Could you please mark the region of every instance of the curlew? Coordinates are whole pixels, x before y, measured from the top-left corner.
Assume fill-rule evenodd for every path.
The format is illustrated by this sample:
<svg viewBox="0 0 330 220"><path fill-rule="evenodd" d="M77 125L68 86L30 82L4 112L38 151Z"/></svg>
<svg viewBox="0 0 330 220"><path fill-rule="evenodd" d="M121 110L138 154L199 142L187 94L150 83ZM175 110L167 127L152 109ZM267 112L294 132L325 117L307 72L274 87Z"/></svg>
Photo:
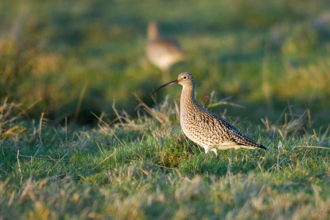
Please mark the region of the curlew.
<svg viewBox="0 0 330 220"><path fill-rule="evenodd" d="M237 149L239 148L260 149L267 150L264 146L257 143L245 135L232 125L220 116L205 109L198 104L195 99L195 81L193 75L187 72L184 72L179 75L177 79L161 86L154 91L151 95L163 87L174 84L179 84L183 86L180 101L180 122L182 130L187 137L194 142L204 148L206 154L211 150L218 156L217 149L221 150L233 148Z"/></svg>
<svg viewBox="0 0 330 220"><path fill-rule="evenodd" d="M148 41L146 47L146 53L147 57L150 61L153 64L162 70L163 74L167 76L169 75L170 67L174 64L185 59L185 54L177 42L167 39L161 37L159 33L157 24L154 22L150 22L148 25Z"/></svg>

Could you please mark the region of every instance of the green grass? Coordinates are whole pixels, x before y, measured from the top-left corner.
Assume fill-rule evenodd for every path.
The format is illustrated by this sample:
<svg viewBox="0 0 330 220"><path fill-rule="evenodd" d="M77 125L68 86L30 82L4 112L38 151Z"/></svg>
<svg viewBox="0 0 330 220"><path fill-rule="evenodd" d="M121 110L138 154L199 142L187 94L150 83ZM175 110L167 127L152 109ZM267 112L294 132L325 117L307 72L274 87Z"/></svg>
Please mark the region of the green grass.
<svg viewBox="0 0 330 220"><path fill-rule="evenodd" d="M260 123L260 117L266 116L275 121L289 102L300 114L308 109L313 113L317 126L327 126L330 119L326 111L329 107L330 92L329 87L329 36L313 27L313 22L330 6L327 0L315 1L284 1L286 0L248 2L241 0L215 2L211 1L196 1L192 4L174 1L142 1L138 3L134 0L116 1L27 1L19 0L14 2L6 1L0 7L2 36L0 40L1 102L8 96L10 102L20 103L26 108L33 105L27 112L29 116L37 120L44 111L54 126L59 123L64 124L65 118L73 119L81 125L96 122L95 118L90 112L98 113L105 112L111 119L115 118L112 106L114 98L118 109L125 109L131 116L137 113L133 110L138 103L132 93L136 93L148 106L154 104L149 94L157 87L163 83L160 71L145 59L146 25L151 20L159 21L163 34L177 39L189 56L188 60L174 66L171 71L171 78L175 79L180 72L189 71L195 76L197 83L197 96L198 102L214 90L217 101L232 96L231 101L246 106L245 110L231 109L232 115L248 118L252 123ZM179 88L170 95L179 98ZM170 90L164 90L158 94L163 97Z"/></svg>
<svg viewBox="0 0 330 220"><path fill-rule="evenodd" d="M44 122L27 122L18 126L24 131L17 137L3 135L1 142L0 165L0 210L2 219L86 219L91 218L102 219L106 218L127 219L235 219L293 219L328 219L330 211L329 169L330 165L329 134L313 129L299 119L288 119L286 124L276 124L256 127L252 126L245 127L234 122L245 133L267 147L267 151L255 150L233 150L219 151L219 160L212 154L205 154L203 150L184 138L179 125L178 113L173 106L166 103L156 109L148 109L152 115L141 112L140 118L132 120L126 117L121 118L122 122L110 127L100 120L98 129L78 129L72 130L65 127L51 127ZM16 119L6 126L16 126Z"/></svg>
<svg viewBox="0 0 330 220"><path fill-rule="evenodd" d="M131 0L111 1L104 0L90 1L86 0L74 1L4 0L0 5L0 104L0 163L0 219L242 219L328 219L330 215L330 138L329 134L330 84L330 47L329 34L312 25L330 5L328 0L308 1L295 0L249 1L244 0L179 2L170 0L140 1ZM209 96L211 104L222 103L209 109L224 117L249 136L267 147L267 152L247 149L220 151L218 160L213 154L205 155L204 151L183 136L179 123L178 100L181 87L175 86L158 91L155 101L148 94L164 83L160 71L145 59L146 27L150 19L159 22L163 34L178 40L187 53L189 60L173 66L170 75L174 80L180 72L190 71L196 79L197 101L202 104Z"/></svg>

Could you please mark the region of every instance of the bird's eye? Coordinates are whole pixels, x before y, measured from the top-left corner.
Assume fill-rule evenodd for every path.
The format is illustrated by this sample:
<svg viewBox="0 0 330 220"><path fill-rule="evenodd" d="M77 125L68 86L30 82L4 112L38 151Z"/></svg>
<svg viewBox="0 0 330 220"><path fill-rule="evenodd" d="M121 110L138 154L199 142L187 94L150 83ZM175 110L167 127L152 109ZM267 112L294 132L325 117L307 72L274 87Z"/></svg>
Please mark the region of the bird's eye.
<svg viewBox="0 0 330 220"><path fill-rule="evenodd" d="M187 79L186 75L183 79Z"/></svg>

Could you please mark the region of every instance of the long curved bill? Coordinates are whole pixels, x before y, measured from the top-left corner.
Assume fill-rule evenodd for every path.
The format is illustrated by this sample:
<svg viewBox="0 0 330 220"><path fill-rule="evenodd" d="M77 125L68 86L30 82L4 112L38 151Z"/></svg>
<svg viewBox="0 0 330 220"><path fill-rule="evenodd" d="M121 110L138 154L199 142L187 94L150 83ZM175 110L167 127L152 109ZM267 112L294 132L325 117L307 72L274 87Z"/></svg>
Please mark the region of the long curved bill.
<svg viewBox="0 0 330 220"><path fill-rule="evenodd" d="M151 93L151 96L157 91L164 87L169 86L167 85L177 84L178 82L179 81L175 80L173 81L172 81L161 86L155 90Z"/></svg>

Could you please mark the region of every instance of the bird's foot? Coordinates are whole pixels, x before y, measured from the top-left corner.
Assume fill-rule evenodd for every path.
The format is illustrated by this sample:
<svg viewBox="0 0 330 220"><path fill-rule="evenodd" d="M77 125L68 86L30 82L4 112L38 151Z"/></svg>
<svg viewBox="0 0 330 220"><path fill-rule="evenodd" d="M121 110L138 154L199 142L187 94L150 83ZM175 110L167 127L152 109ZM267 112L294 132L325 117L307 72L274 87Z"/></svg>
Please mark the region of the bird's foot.
<svg viewBox="0 0 330 220"><path fill-rule="evenodd" d="M219 155L218 154L217 149L212 149L212 150L215 154L217 159L219 159Z"/></svg>

